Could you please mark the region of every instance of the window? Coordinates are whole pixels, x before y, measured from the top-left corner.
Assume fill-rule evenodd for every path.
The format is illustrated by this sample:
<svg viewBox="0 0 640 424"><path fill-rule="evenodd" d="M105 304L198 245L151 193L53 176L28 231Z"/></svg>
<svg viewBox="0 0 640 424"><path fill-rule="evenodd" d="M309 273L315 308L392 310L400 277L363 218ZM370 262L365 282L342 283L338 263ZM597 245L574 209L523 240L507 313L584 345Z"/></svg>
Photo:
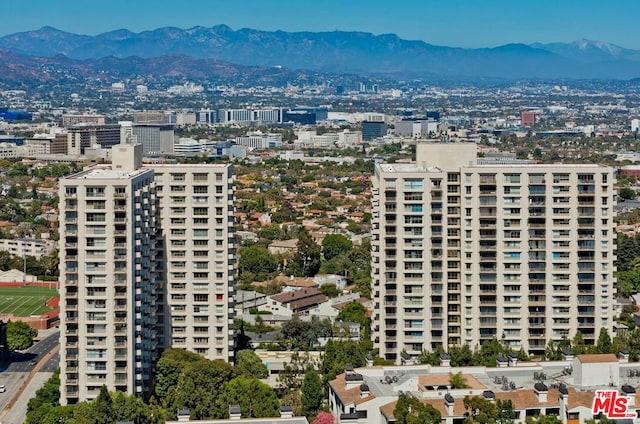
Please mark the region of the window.
<svg viewBox="0 0 640 424"><path fill-rule="evenodd" d="M193 192L196 194L207 194L208 192L208 186L194 186L193 188Z"/></svg>
<svg viewBox="0 0 640 424"><path fill-rule="evenodd" d="M404 189L422 189L423 187L423 180L421 179L405 179L404 182Z"/></svg>
<svg viewBox="0 0 640 424"><path fill-rule="evenodd" d="M89 197L103 197L105 192L105 187L86 187L86 196Z"/></svg>

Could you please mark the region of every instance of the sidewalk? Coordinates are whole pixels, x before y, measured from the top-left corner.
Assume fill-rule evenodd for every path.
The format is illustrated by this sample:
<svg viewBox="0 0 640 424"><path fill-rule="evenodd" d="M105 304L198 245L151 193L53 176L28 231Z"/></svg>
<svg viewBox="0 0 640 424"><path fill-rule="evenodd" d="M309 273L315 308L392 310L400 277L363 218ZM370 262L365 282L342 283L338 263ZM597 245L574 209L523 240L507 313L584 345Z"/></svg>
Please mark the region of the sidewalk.
<svg viewBox="0 0 640 424"><path fill-rule="evenodd" d="M26 387L21 392L21 396L17 398L11 409L5 409L0 416L0 424L23 424L26 419L27 405L29 400L33 397L35 397L36 391L43 386L46 381L54 374L50 372L39 372L32 378L30 380Z"/></svg>
<svg viewBox="0 0 640 424"><path fill-rule="evenodd" d="M50 372L39 372L45 365L47 361L59 351L59 345L41 358L22 383L20 387L6 407L0 414L0 424L21 424L25 421L26 417L27 404L30 399L35 396L37 390L43 386L46 381L54 374Z"/></svg>

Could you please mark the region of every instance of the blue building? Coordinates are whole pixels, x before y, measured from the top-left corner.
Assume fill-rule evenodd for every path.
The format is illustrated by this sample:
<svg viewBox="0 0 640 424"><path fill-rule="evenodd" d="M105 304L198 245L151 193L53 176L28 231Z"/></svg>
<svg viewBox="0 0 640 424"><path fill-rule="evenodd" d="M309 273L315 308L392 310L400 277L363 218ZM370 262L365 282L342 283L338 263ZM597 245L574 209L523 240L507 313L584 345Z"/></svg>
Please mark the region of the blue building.
<svg viewBox="0 0 640 424"><path fill-rule="evenodd" d="M362 133L362 140L364 141L371 140L385 136L387 133L387 126L385 122L381 121L363 121L361 129Z"/></svg>
<svg viewBox="0 0 640 424"><path fill-rule="evenodd" d="M26 111L18 110L8 110L0 115L5 121L32 121L32 114Z"/></svg>

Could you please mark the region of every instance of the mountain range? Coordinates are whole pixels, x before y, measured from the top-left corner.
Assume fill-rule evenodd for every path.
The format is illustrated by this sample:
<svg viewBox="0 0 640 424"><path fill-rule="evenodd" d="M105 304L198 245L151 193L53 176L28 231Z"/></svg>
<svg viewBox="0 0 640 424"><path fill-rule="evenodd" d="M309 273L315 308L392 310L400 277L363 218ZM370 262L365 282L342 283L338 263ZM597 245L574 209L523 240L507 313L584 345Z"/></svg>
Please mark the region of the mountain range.
<svg viewBox="0 0 640 424"><path fill-rule="evenodd" d="M114 60L135 57L138 64L142 68L141 62L155 61L164 56L202 61L220 66L238 65L264 67L280 67L336 74L351 73L367 76L383 76L393 78L455 79L484 78L528 79L551 78L596 79L627 79L640 77L640 52L601 42L581 40L570 43L530 44L511 44L490 48L471 49L432 45L422 41L404 40L393 34L374 35L370 33L338 31L328 32L302 32L262 31L251 29L234 30L224 24L206 28L201 26L185 29L167 27L136 33L122 29L92 36L75 34L47 27L32 31L16 33L0 37L0 48L14 55L48 58L63 56L78 61Z"/></svg>

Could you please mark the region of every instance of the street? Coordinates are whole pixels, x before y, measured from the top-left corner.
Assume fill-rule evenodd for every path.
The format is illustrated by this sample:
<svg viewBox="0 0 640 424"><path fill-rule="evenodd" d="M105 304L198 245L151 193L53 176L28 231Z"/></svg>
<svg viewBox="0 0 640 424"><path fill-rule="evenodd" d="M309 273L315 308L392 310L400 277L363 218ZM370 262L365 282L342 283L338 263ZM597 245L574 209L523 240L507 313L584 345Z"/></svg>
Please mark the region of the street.
<svg viewBox="0 0 640 424"><path fill-rule="evenodd" d="M48 335L41 341L36 343L30 348L22 352L14 352L11 358L12 361L8 367L0 373L0 383L5 385L6 391L0 394L0 424L22 424L25 418L27 402L52 374L58 367L59 357L57 353L49 354L52 350L56 349L59 342L59 330L48 331ZM35 371L28 385L24 386L32 371ZM14 404L11 409L7 409L7 405L13 400ZM15 399L20 390L24 391Z"/></svg>

